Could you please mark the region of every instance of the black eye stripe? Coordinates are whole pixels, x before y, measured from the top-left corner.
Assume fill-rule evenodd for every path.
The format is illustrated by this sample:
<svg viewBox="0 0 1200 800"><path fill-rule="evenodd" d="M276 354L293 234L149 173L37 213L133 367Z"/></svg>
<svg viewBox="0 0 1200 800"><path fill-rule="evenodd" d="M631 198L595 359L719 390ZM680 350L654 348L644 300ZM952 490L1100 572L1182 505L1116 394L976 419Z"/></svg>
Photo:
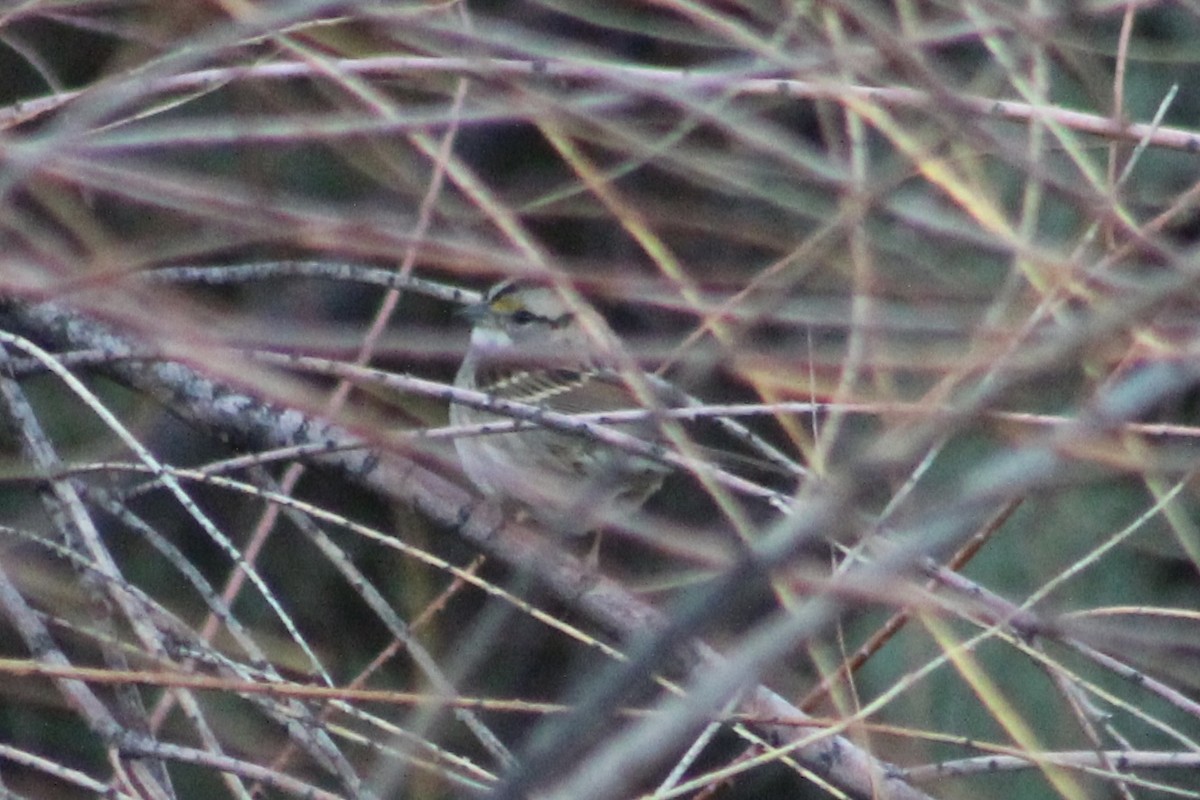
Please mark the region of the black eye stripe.
<svg viewBox="0 0 1200 800"><path fill-rule="evenodd" d="M513 322L519 325L526 325L536 322L544 324L553 329L562 328L569 324L573 318L573 314L565 313L557 317L547 317L535 313L523 308L515 311L510 315Z"/></svg>

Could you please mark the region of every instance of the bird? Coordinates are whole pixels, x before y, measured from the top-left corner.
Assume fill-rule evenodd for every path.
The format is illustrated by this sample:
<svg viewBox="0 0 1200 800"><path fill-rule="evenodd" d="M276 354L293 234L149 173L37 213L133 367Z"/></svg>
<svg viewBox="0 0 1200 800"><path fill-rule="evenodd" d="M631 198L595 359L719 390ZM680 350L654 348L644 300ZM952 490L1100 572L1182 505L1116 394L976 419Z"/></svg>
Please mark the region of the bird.
<svg viewBox="0 0 1200 800"><path fill-rule="evenodd" d="M615 366L600 358L576 315L556 289L525 280L507 279L492 286L478 303L468 306L463 313L473 324L468 347L455 379L455 387L483 392L495 398L537 406L560 413L592 413L643 408ZM454 443L464 474L483 495L519 509L558 535L572 537L599 531L604 522L627 518L660 488L671 468L643 455L630 453L587 436L540 426L525 426L513 431L456 436ZM452 402L449 417L454 426L467 426L512 419L492 411ZM658 441L657 426L649 419L612 426L648 441ZM598 538L588 561L598 559Z"/></svg>

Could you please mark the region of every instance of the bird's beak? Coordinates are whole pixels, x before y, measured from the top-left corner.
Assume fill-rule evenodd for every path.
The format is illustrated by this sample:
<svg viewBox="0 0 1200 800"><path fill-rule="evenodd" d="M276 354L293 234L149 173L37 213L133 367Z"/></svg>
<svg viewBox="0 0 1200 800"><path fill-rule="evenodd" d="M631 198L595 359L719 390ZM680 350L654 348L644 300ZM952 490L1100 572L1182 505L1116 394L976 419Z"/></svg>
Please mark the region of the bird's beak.
<svg viewBox="0 0 1200 800"><path fill-rule="evenodd" d="M472 324L476 324L488 315L489 311L489 304L485 301L481 300L476 302L465 305L456 310L456 316L462 317Z"/></svg>

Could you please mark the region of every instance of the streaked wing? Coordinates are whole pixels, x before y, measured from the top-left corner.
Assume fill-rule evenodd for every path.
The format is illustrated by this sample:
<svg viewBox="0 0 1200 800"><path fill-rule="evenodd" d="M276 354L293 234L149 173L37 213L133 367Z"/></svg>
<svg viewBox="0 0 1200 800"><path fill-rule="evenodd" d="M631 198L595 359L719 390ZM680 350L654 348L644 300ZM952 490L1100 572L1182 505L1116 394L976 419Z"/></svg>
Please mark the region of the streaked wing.
<svg viewBox="0 0 1200 800"><path fill-rule="evenodd" d="M508 368L481 371L478 388L500 398L542 406L561 413L589 413L638 408L639 404L618 375L607 369L574 370L545 368L534 371Z"/></svg>

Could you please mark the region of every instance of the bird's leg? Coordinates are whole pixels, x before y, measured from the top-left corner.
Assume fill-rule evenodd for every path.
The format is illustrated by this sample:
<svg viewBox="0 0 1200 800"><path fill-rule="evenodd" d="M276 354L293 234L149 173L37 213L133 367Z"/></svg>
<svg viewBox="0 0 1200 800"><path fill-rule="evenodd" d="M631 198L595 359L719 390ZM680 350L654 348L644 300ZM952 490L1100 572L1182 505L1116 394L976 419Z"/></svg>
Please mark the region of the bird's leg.
<svg viewBox="0 0 1200 800"><path fill-rule="evenodd" d="M599 529L594 532L592 545L585 559L585 566L588 571L593 572L599 572L600 562L600 549L602 538L602 530Z"/></svg>

